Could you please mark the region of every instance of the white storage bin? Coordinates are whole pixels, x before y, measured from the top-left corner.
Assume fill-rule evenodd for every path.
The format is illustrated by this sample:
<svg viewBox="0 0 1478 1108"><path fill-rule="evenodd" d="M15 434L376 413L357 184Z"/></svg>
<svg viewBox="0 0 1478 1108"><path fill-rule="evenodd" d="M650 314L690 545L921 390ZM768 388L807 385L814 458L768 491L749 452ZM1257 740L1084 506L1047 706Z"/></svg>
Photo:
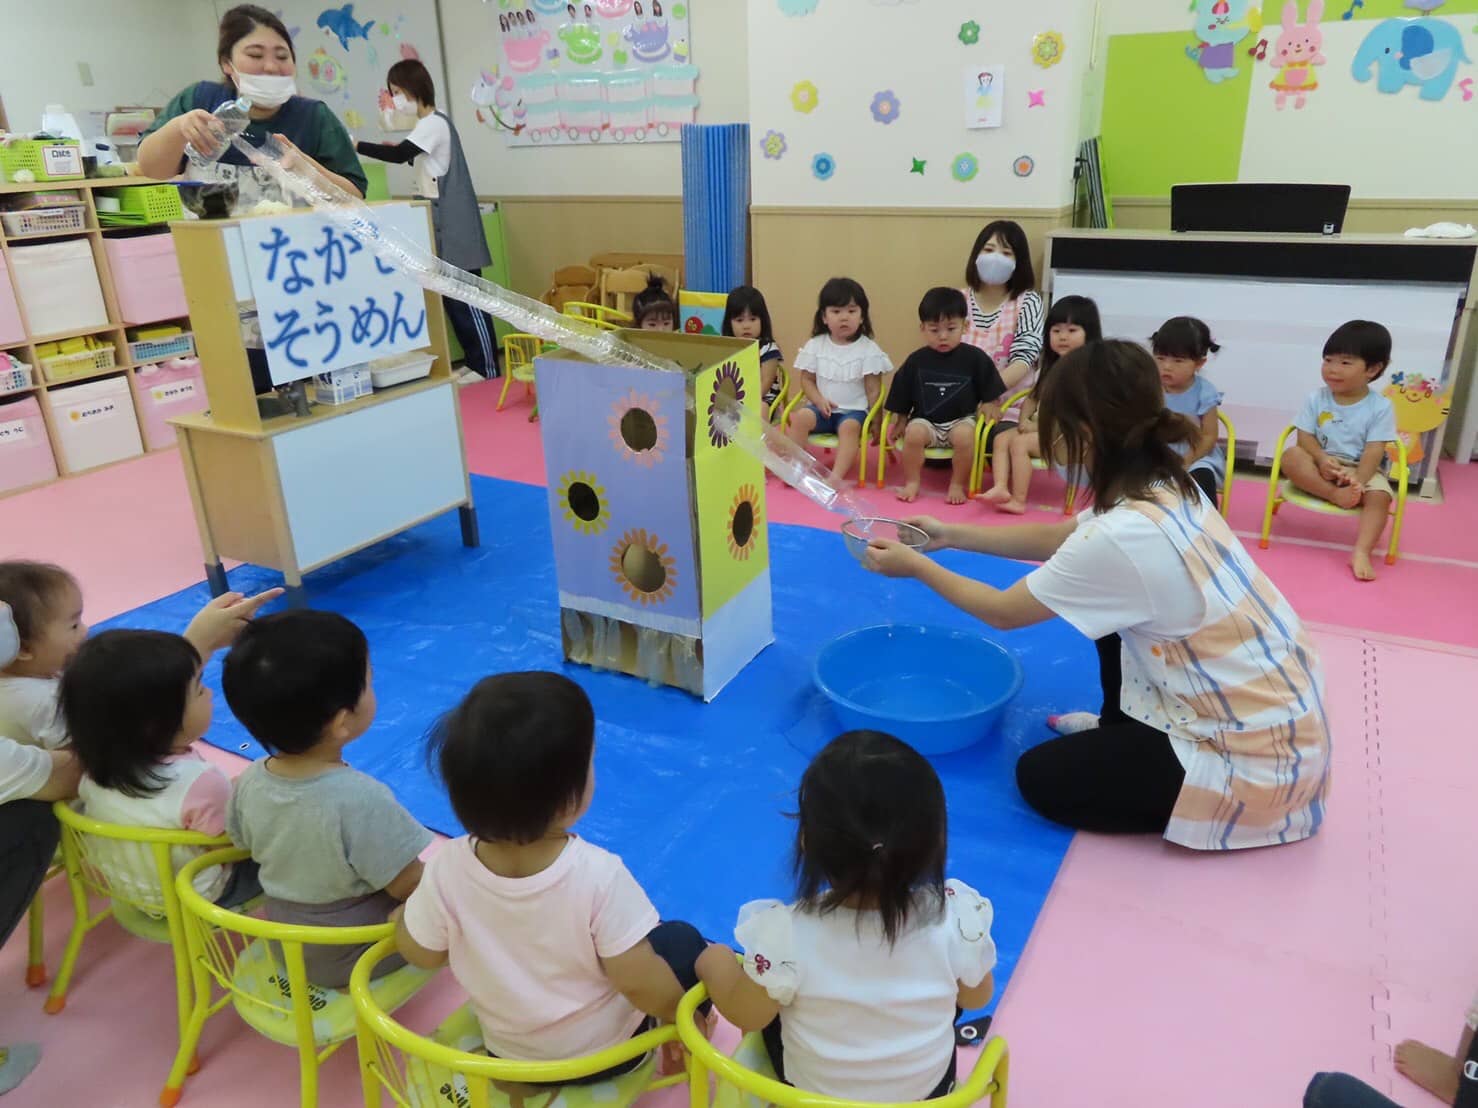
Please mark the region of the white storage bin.
<svg viewBox="0 0 1478 1108"><path fill-rule="evenodd" d="M23 343L27 337L21 319L8 268L3 254L0 254L0 345L9 345Z"/></svg>
<svg viewBox="0 0 1478 1108"><path fill-rule="evenodd" d="M129 384L126 377L119 376L67 387L48 389L45 395L57 436L60 463L68 472L75 472L141 454L143 448Z"/></svg>
<svg viewBox="0 0 1478 1108"><path fill-rule="evenodd" d="M11 247L12 280L33 336L73 333L105 326L109 323L91 247L86 239Z"/></svg>
<svg viewBox="0 0 1478 1108"><path fill-rule="evenodd" d="M411 351L374 360L368 364L374 389L382 389L428 377L435 360L434 353Z"/></svg>

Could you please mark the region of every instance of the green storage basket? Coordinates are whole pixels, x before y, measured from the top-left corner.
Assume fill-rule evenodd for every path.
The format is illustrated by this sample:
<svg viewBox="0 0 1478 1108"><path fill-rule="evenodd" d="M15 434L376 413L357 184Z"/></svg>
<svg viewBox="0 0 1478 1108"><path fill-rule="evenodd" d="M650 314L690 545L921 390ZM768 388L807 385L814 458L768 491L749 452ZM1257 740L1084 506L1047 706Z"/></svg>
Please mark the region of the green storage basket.
<svg viewBox="0 0 1478 1108"><path fill-rule="evenodd" d="M32 172L36 181L46 181L80 179L85 176L81 168L81 146L76 140L44 140L28 139L15 141L0 146L0 168L6 180L13 181L16 172L24 169ZM47 173L43 148L62 146L76 148L79 171L74 174L51 175Z"/></svg>
<svg viewBox="0 0 1478 1108"><path fill-rule="evenodd" d="M178 188L170 183L153 185L131 186L112 190L100 191L102 195L113 197L120 202L120 210L116 213L99 213L100 220L112 224L144 225L166 223L183 218L184 211Z"/></svg>

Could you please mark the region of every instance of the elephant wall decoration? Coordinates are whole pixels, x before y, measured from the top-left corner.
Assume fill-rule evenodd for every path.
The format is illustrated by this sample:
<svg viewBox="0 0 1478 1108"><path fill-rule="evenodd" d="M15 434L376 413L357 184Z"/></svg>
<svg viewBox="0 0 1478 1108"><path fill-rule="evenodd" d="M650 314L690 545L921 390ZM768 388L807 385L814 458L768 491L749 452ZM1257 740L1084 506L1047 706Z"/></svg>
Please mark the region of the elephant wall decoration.
<svg viewBox="0 0 1478 1108"><path fill-rule="evenodd" d="M1378 23L1368 34L1357 51L1352 64L1352 75L1357 82L1369 82L1374 66L1378 89L1383 93L1396 94L1409 85L1419 86L1422 100L1437 101L1445 97L1455 82L1459 65L1472 64L1465 52L1461 32L1457 26L1443 19L1424 17L1409 19L1391 18Z"/></svg>

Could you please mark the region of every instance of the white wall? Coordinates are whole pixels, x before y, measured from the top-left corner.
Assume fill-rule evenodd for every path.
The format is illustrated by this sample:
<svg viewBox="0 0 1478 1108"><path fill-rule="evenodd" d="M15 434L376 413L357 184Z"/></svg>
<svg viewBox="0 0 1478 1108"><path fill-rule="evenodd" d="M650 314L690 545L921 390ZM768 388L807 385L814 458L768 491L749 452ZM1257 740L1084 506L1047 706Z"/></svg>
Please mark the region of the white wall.
<svg viewBox="0 0 1478 1108"><path fill-rule="evenodd" d="M810 15L786 16L774 0L749 2L750 120L756 151L752 162L756 205L947 207L1056 207L1069 203L1095 6L1090 0L933 0L924 5L868 0L823 1ZM963 76L969 67L1003 64L1006 106L1002 129L966 129ZM1061 61L1048 69L1037 66L1030 57L1034 35L1051 29L1063 34L1067 46ZM892 89L902 106L894 123L875 122L870 109L875 92ZM792 88L803 79L815 83L820 106L804 115L791 105ZM788 150L779 161L762 157L758 145L770 129L785 134ZM980 173L967 184L955 180L950 170L957 154L976 156ZM817 180L812 171L813 156L822 152L833 155L837 169L831 180ZM972 19L980 26L979 43L966 46L958 37L961 25ZM1034 159L1035 170L1025 178L1013 174L1013 163L1024 154ZM1045 107L1028 108L1030 89L1045 91ZM911 172L914 157L927 161L923 176Z"/></svg>
<svg viewBox="0 0 1478 1108"><path fill-rule="evenodd" d="M13 130L36 130L46 103L61 103L74 112L131 104L160 106L187 84L215 75L215 17L209 0L6 0L0 20L0 93ZM83 87L77 63L90 66L94 85Z"/></svg>
<svg viewBox="0 0 1478 1108"><path fill-rule="evenodd" d="M469 94L483 69L492 70L497 63L496 6L483 0L439 0L444 50L450 86L442 97L456 123L478 192L495 197L565 195L596 196L681 196L681 149L677 142L618 147L610 146L508 147L500 133L476 121ZM698 122L707 124L741 122L747 118L747 42L744 0L688 0L692 33L692 61L700 68Z"/></svg>

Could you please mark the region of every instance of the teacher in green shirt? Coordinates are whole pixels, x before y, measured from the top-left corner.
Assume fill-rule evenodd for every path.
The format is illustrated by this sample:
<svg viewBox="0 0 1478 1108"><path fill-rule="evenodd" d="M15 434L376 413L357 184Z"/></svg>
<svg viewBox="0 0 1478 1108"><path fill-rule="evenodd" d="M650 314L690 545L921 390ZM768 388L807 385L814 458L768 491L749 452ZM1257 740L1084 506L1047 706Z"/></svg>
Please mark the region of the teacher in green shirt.
<svg viewBox="0 0 1478 1108"><path fill-rule="evenodd" d="M253 102L244 138L258 146L271 134L333 184L362 198L367 180L345 128L324 102L296 95L294 47L286 27L276 15L257 5L245 4L230 8L219 23L218 58L223 82L201 81L177 93L146 133L137 153L140 173L165 180L186 170L185 150L187 143L203 153L213 152L219 139L211 114L221 103L243 97ZM259 199L284 200L275 182L236 149L228 147L217 163L208 167L190 166L191 179L238 183L238 206L248 206Z"/></svg>

